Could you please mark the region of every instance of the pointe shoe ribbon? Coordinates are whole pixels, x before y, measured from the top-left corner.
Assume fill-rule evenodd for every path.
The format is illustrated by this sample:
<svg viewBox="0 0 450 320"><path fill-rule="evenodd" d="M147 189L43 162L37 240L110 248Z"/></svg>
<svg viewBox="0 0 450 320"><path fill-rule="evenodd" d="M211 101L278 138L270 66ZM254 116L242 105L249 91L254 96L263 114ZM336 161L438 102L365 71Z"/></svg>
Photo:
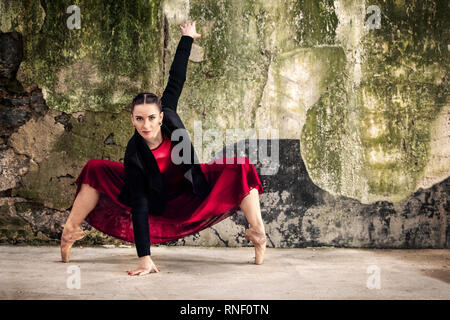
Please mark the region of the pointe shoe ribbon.
<svg viewBox="0 0 450 320"><path fill-rule="evenodd" d="M61 238L61 257L62 261L67 263L69 261L69 257L71 248L75 241L80 240L86 236L87 234L86 232L82 230L78 230L71 232L67 231L67 229L64 229Z"/></svg>
<svg viewBox="0 0 450 320"><path fill-rule="evenodd" d="M261 264L263 263L264 255L266 247L266 241L267 243L266 237L264 233L260 233L251 228L250 228L245 231L245 235L244 236L247 240L252 242L254 244L255 248L255 264Z"/></svg>

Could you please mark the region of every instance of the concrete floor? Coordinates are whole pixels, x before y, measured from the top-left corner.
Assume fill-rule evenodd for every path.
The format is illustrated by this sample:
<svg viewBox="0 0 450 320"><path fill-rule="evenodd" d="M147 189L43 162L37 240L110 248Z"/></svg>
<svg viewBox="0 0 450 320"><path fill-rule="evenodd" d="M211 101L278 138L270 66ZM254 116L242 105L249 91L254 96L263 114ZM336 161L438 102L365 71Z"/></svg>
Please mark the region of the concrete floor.
<svg viewBox="0 0 450 320"><path fill-rule="evenodd" d="M0 299L194 299L289 299L450 299L450 250L405 250L322 248L280 249L267 248L264 265L255 265L250 263L253 256L253 247L235 248L215 248L162 246L152 247L152 259L162 272L149 274L140 277L127 275L125 270L136 267L138 262L135 248L73 247L71 254L71 261L67 264L60 262L59 247L8 246L3 244L0 248ZM75 282L78 271L80 288L70 288Z"/></svg>

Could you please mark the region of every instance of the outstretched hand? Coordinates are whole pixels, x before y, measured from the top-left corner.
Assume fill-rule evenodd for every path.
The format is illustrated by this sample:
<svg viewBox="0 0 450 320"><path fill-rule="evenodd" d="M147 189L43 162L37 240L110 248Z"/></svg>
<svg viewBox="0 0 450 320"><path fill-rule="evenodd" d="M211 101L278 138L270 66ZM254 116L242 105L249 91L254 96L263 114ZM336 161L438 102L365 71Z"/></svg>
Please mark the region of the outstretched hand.
<svg viewBox="0 0 450 320"><path fill-rule="evenodd" d="M192 21L194 22L184 22L183 26L180 26L180 27L182 31L182 35L185 35L190 36L195 39L197 38L201 38L202 36L202 35L196 32L196 25L195 27L196 21Z"/></svg>

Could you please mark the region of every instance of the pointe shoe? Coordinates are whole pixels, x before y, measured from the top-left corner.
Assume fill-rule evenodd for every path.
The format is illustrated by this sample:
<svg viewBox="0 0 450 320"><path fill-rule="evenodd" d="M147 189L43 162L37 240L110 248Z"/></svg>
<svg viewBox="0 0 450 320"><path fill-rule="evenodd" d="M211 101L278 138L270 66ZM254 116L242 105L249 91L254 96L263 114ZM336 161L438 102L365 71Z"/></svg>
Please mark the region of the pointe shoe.
<svg viewBox="0 0 450 320"><path fill-rule="evenodd" d="M267 241L264 233L260 233L251 228L250 228L245 231L245 235L244 236L247 240L252 242L254 244L255 250L255 264L259 264L258 265L263 263L266 246Z"/></svg>
<svg viewBox="0 0 450 320"><path fill-rule="evenodd" d="M61 238L60 248L61 250L61 261L67 263L69 260L70 251L72 247L72 246L76 240L79 240L85 237L86 233L82 230L77 230L70 232L65 228L64 229Z"/></svg>

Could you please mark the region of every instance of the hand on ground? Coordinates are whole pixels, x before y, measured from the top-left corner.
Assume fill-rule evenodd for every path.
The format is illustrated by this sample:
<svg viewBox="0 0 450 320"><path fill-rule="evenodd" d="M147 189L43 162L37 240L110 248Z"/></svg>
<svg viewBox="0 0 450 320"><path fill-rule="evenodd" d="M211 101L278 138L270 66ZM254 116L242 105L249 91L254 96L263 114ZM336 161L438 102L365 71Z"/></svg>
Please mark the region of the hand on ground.
<svg viewBox="0 0 450 320"><path fill-rule="evenodd" d="M134 275L138 275L138 276L147 274L152 273L159 273L160 271L156 266L151 259L152 258L147 258L145 259L141 259L140 262L135 270L127 270L128 275L132 276Z"/></svg>

